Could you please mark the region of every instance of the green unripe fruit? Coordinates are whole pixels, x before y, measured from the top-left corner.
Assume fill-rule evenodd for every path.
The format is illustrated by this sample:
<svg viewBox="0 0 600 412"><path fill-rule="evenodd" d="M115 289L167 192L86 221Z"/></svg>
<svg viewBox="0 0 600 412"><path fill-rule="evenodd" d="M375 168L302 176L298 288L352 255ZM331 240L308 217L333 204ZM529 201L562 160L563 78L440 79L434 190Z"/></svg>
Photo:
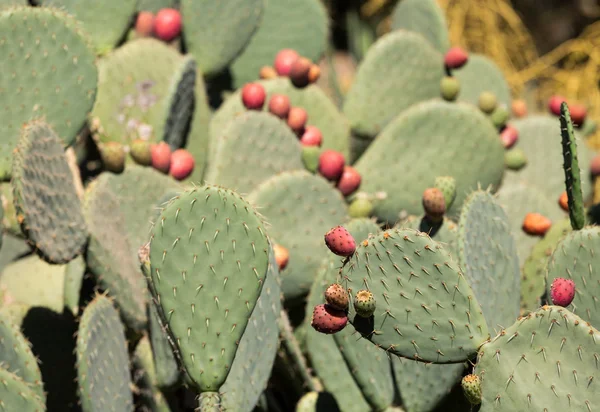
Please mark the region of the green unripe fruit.
<svg viewBox="0 0 600 412"><path fill-rule="evenodd" d="M99 145L99 150L102 161L106 170L115 173L122 173L125 167L125 160L126 154L123 145L117 142L111 141Z"/></svg>
<svg viewBox="0 0 600 412"><path fill-rule="evenodd" d="M302 151L302 161L306 169L307 170L312 173L316 173L318 169L319 163L319 159L321 151L318 146L303 146Z"/></svg>
<svg viewBox="0 0 600 412"><path fill-rule="evenodd" d="M355 218L363 218L370 217L373 211L374 207L372 203L368 199L359 197L353 200L348 209L348 213L350 217Z"/></svg>
<svg viewBox="0 0 600 412"><path fill-rule="evenodd" d="M362 317L367 318L371 317L374 313L376 309L376 302L374 296L370 291L366 290L361 290L356 293L354 301L354 308L357 314Z"/></svg>
<svg viewBox="0 0 600 412"><path fill-rule="evenodd" d="M474 405L477 405L481 403L482 394L481 387L481 381L478 375L472 374L466 376L462 379L461 384L465 396L470 403Z"/></svg>
<svg viewBox="0 0 600 412"><path fill-rule="evenodd" d="M434 187L441 191L444 197L445 201L446 209L450 209L455 199L457 194L456 185L456 180L451 176L440 176L435 179Z"/></svg>
<svg viewBox="0 0 600 412"><path fill-rule="evenodd" d="M445 76L447 77L443 77L440 83L441 95L444 100L450 101L454 101L458 97L460 90L460 83L458 79L450 76Z"/></svg>
<svg viewBox="0 0 600 412"><path fill-rule="evenodd" d="M480 94L478 102L478 106L481 111L487 114L493 113L497 106L497 98L494 93L489 92L485 91Z"/></svg>
<svg viewBox="0 0 600 412"><path fill-rule="evenodd" d="M508 110L503 106L499 106L490 114L490 119L496 128L500 129L504 127L509 120L510 114Z"/></svg>
<svg viewBox="0 0 600 412"><path fill-rule="evenodd" d="M140 139L135 139L130 145L130 155L135 162L143 166L150 166L152 162L151 149L151 143L148 141Z"/></svg>
<svg viewBox="0 0 600 412"><path fill-rule="evenodd" d="M513 170L519 170L523 168L527 163L527 158L525 154L522 149L517 148L506 151L504 158L506 168Z"/></svg>

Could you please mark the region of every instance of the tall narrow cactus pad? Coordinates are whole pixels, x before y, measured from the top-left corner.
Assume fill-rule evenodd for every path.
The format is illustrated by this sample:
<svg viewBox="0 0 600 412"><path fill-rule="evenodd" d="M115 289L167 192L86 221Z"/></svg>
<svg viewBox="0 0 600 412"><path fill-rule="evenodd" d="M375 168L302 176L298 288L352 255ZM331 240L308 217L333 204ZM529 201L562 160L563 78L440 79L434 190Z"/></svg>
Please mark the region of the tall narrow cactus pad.
<svg viewBox="0 0 600 412"><path fill-rule="evenodd" d="M475 371L481 378L482 398L480 412L509 412L525 410L554 411L570 410L587 411L594 410L594 406L600 404L600 392L597 387L600 376L597 365L600 333L580 318L563 308L552 306L544 306L537 311L521 318L490 342L481 347Z"/></svg>
<svg viewBox="0 0 600 412"><path fill-rule="evenodd" d="M492 92L496 97L498 104L510 110L511 101L512 101L510 88L501 69L498 67L494 61L487 57L479 54L471 53L468 61L465 66L457 70L452 71L452 75L456 77L460 83L460 90L458 100L477 106L481 93L486 92Z"/></svg>
<svg viewBox="0 0 600 412"><path fill-rule="evenodd" d="M245 0L221 2L217 2L210 0L182 0L181 9L185 31L185 41L187 49L199 63L199 68L206 75L218 73L228 66L243 50L251 40L254 33L259 28L267 0Z"/></svg>
<svg viewBox="0 0 600 412"><path fill-rule="evenodd" d="M289 264L281 273L282 288L285 298L291 300L306 295L309 291L317 270L328 252L323 243L323 236L330 228L343 223L347 218L347 207L341 194L320 176L313 175L305 171L294 171L279 174L262 183L248 198L263 213L270 224L269 233L275 242L289 250L290 257ZM300 217L290 220L290 216Z"/></svg>
<svg viewBox="0 0 600 412"><path fill-rule="evenodd" d="M82 255L74 259L65 266L64 285L64 305L77 317L79 310L79 304L83 279L86 272L86 263Z"/></svg>
<svg viewBox="0 0 600 412"><path fill-rule="evenodd" d="M350 121L352 131L364 138L373 139L391 121L400 113L417 103L440 96L440 81L444 75L442 55L433 48L421 35L403 30L399 30L382 36L369 50L361 63L351 88L346 97L343 112ZM382 82L383 77L389 81Z"/></svg>
<svg viewBox="0 0 600 412"><path fill-rule="evenodd" d="M435 0L402 0L394 9L391 16L391 26L393 30L397 30L402 29L412 31L421 34L437 50L441 53L445 53L450 47L450 42L448 32L447 22L443 11Z"/></svg>
<svg viewBox="0 0 600 412"><path fill-rule="evenodd" d="M503 159L504 151L496 130L483 114L476 108L465 104L449 103L435 100L413 106L394 119L377 138L355 165L364 180L360 190L370 193L382 191L387 193L387 197L375 204L374 214L381 219L393 223L398 220L400 212L404 210L410 214L422 214L421 198L424 190L434 185L436 176L451 176L455 178L457 186L457 196L449 214L459 211L468 192L477 188L478 184L484 187L492 186L496 189L502 180L504 166Z"/></svg>
<svg viewBox="0 0 600 412"><path fill-rule="evenodd" d="M600 327L600 313L597 308L600 297L600 252L600 227L587 227L586 228L568 233L558 244L548 262L547 270L546 289L549 296L552 283L557 277L574 280L576 292L572 305L572 311L596 327Z"/></svg>
<svg viewBox="0 0 600 412"><path fill-rule="evenodd" d="M284 171L299 170L305 170L302 161L302 149L297 137L284 121L269 113L249 111L241 114L233 119L221 133L217 141L212 141L216 146L210 159L204 178L206 182L232 188L242 193L249 193L258 185L272 176Z"/></svg>
<svg viewBox="0 0 600 412"><path fill-rule="evenodd" d="M515 243L506 213L489 192L480 190L472 193L464 203L459 223L458 262L464 273L481 307L490 332L499 330L511 324L519 314L520 306L520 296L516 291L520 290L520 267Z"/></svg>
<svg viewBox="0 0 600 412"><path fill-rule="evenodd" d="M344 266L340 276L342 285L355 292L361 289L370 289L377 302L377 310L369 320L357 316L351 304L349 310L349 319L357 330L373 343L398 356L429 362L444 363L459 363L475 355L478 348L488 337L488 330L480 307L466 279L448 253L436 242L423 233L409 229L395 230L391 229L360 243L355 254Z"/></svg>
<svg viewBox="0 0 600 412"><path fill-rule="evenodd" d="M160 388L171 388L177 384L181 376L180 369L175 356L167 331L162 322L157 308L155 304L149 303L149 337L153 358L153 363L156 367L154 379L154 385Z"/></svg>
<svg viewBox="0 0 600 412"><path fill-rule="evenodd" d="M0 111L0 180L6 180L11 175L11 153L18 141L22 125L35 118L43 117L67 146L72 144L77 134L85 123L86 116L94 103L98 73L94 61L94 54L74 19L59 11L46 8L36 8L27 6L7 9L0 13L0 32L4 40L0 44L0 52L4 57L0 65L3 75L0 79L0 101L4 102Z"/></svg>
<svg viewBox="0 0 600 412"><path fill-rule="evenodd" d="M157 220L151 233L150 254L152 290L162 309L162 313L174 340L187 373L200 392L217 392L228 376L240 341L262 290L269 263L270 246L262 220L252 206L233 191L213 186L206 186L185 191L168 203Z"/></svg>
<svg viewBox="0 0 600 412"><path fill-rule="evenodd" d="M45 412L46 408L45 404L28 384L15 374L12 373L0 366L0 381L3 385L0 385L0 408L8 411Z"/></svg>
<svg viewBox="0 0 600 412"><path fill-rule="evenodd" d="M232 64L230 68L234 81L234 87L238 88L245 83L257 78L261 67L272 64L276 55L281 49L288 48L295 49L299 54L316 62L320 59L326 48L329 32L327 11L322 3L317 0L267 0L259 27L242 53ZM251 3L245 0L244 4Z"/></svg>
<svg viewBox="0 0 600 412"><path fill-rule="evenodd" d="M108 297L99 295L85 308L79 326L76 349L79 392L83 412L91 412L101 410L134 411L133 396L130 388L131 384L127 346L124 331L124 325L120 322L119 314Z"/></svg>
<svg viewBox="0 0 600 412"><path fill-rule="evenodd" d="M568 198L568 207L571 224L574 230L581 230L585 225L585 218L584 201L581 188L581 178L577 153L577 144L569 110L567 103L563 102L561 106L561 114L560 118L562 142L563 154L563 167L565 175L565 181Z"/></svg>
<svg viewBox="0 0 600 412"><path fill-rule="evenodd" d="M67 162L62 143L49 125L44 122L34 121L23 127L22 134L14 154L12 183L15 209L21 223L21 227L31 245L42 258L52 263L66 263L81 254L87 242L88 232L81 209L81 202L77 194L73 175Z"/></svg>

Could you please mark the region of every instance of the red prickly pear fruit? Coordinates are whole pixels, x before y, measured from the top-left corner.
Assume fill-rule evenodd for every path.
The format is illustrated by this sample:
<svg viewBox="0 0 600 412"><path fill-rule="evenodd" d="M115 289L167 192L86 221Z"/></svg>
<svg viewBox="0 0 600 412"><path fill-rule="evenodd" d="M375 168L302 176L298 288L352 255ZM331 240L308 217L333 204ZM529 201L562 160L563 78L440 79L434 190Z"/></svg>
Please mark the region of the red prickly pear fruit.
<svg viewBox="0 0 600 412"><path fill-rule="evenodd" d="M288 249L278 244L274 244L273 247L274 254L276 262L280 271L284 270L287 266L289 262L289 253Z"/></svg>
<svg viewBox="0 0 600 412"><path fill-rule="evenodd" d="M472 374L464 376L461 382L462 389L465 396L469 402L473 405L477 405L481 403L482 397L481 380L478 375Z"/></svg>
<svg viewBox="0 0 600 412"><path fill-rule="evenodd" d="M557 116L560 116L561 112L561 104L567 100L563 97L558 95L553 95L548 101L548 108L551 113Z"/></svg>
<svg viewBox="0 0 600 412"><path fill-rule="evenodd" d="M319 157L319 166L318 170L321 175L328 180L337 182L341 177L344 171L345 161L344 156L340 153L336 151L330 150L324 150Z"/></svg>
<svg viewBox="0 0 600 412"><path fill-rule="evenodd" d="M507 125L500 134L501 141L505 149L509 149L513 147L517 143L519 135L518 130L512 126Z"/></svg>
<svg viewBox="0 0 600 412"><path fill-rule="evenodd" d="M110 142L102 143L99 147L100 156L106 170L115 173L120 173L124 171L125 165L125 161L126 155L124 147L121 143L112 141Z"/></svg>
<svg viewBox="0 0 600 412"><path fill-rule="evenodd" d="M558 202L560 207L565 211L568 212L569 209L568 204L568 195L566 191L561 194L561 195Z"/></svg>
<svg viewBox="0 0 600 412"><path fill-rule="evenodd" d="M249 110L262 110L266 99L266 94L265 90L263 86L257 83L247 83L242 89L241 95L242 101L245 107Z"/></svg>
<svg viewBox="0 0 600 412"><path fill-rule="evenodd" d="M316 146L321 147L323 138L321 131L315 126L306 126L305 130L300 139L300 143L304 146Z"/></svg>
<svg viewBox="0 0 600 412"><path fill-rule="evenodd" d="M596 177L600 176L600 154L595 156L592 160L590 164L590 170L592 177Z"/></svg>
<svg viewBox="0 0 600 412"><path fill-rule="evenodd" d="M356 242L352 235L342 226L338 226L329 230L324 236L325 242L330 251L336 255L346 257L352 256L355 252L356 248Z"/></svg>
<svg viewBox="0 0 600 412"><path fill-rule="evenodd" d="M135 162L143 166L148 166L152 164L151 143L145 140L141 139L137 139L132 141L130 145L130 155Z"/></svg>
<svg viewBox="0 0 600 412"><path fill-rule="evenodd" d="M152 167L164 173L168 173L170 168L171 158L171 150L169 145L165 142L161 142L151 146Z"/></svg>
<svg viewBox="0 0 600 412"><path fill-rule="evenodd" d="M525 217L523 223L522 228L524 232L530 235L539 236L544 236L547 231L549 230L552 225L552 221L548 218L538 213L528 213Z"/></svg>
<svg viewBox="0 0 600 412"><path fill-rule="evenodd" d="M317 82L320 77L321 71L320 67L316 64L312 64L309 71L308 75L309 83L312 84Z"/></svg>
<svg viewBox="0 0 600 412"><path fill-rule="evenodd" d="M305 109L298 107L291 107L288 115L287 122L288 126L299 136L301 136L305 129L305 126L308 119L308 115Z"/></svg>
<svg viewBox="0 0 600 412"><path fill-rule="evenodd" d="M367 290L359 290L356 294L353 304L357 315L364 318L368 318L372 316L376 309L376 302L373 293Z"/></svg>
<svg viewBox="0 0 600 412"><path fill-rule="evenodd" d="M337 188L344 196L348 196L356 191L360 187L361 181L361 176L357 170L350 166L345 165L343 171L342 175L337 183Z"/></svg>
<svg viewBox="0 0 600 412"><path fill-rule="evenodd" d="M293 63L290 69L289 77L293 85L298 88L303 88L309 85L309 74L312 64L310 60L304 57L298 57Z"/></svg>
<svg viewBox="0 0 600 412"><path fill-rule="evenodd" d="M282 119L287 119L291 108L290 100L288 96L279 94L275 94L270 98L268 106L269 112L278 117Z"/></svg>
<svg viewBox="0 0 600 412"><path fill-rule="evenodd" d="M468 53L463 49L459 47L451 47L446 53L444 58L444 62L445 66L449 69L457 69L465 65L468 61Z"/></svg>
<svg viewBox="0 0 600 412"><path fill-rule="evenodd" d="M425 214L425 215L430 221L434 223L438 223L442 221L443 217L446 212L446 207L445 198L443 192L437 188L429 188L424 191L422 198L422 202Z"/></svg>
<svg viewBox="0 0 600 412"><path fill-rule="evenodd" d="M148 37L152 35L154 26L154 21L155 19L154 14L148 11L142 11L138 13L136 20L135 30L138 36L143 37Z"/></svg>
<svg viewBox="0 0 600 412"><path fill-rule="evenodd" d="M525 117L528 113L527 106L524 100L513 100L511 104L511 110L514 117L519 118Z"/></svg>
<svg viewBox="0 0 600 412"><path fill-rule="evenodd" d="M587 110L585 106L580 104L573 104L569 106L570 115L572 121L575 126L582 126L585 121L587 114Z"/></svg>
<svg viewBox="0 0 600 412"><path fill-rule="evenodd" d="M311 323L311 326L318 332L326 334L332 334L342 331L347 324L348 320L345 312L336 309L326 304L321 304L314 307Z"/></svg>
<svg viewBox="0 0 600 412"><path fill-rule="evenodd" d="M554 305L565 307L569 306L573 300L575 295L575 285L574 281L570 279L560 278L555 278L551 285L551 299Z"/></svg>
<svg viewBox="0 0 600 412"><path fill-rule="evenodd" d="M334 309L338 310L347 311L349 303L348 292L344 289L342 285L335 283L329 286L324 293L324 296L327 304Z"/></svg>
<svg viewBox="0 0 600 412"><path fill-rule="evenodd" d="M181 15L179 11L171 8L165 8L158 11L154 21L154 33L158 39L169 42L179 36L181 31L182 21Z"/></svg>
<svg viewBox="0 0 600 412"><path fill-rule="evenodd" d="M294 50L290 49L281 49L277 54L274 60L274 67L279 76L288 76L291 70L293 63L300 57L298 53Z"/></svg>
<svg viewBox="0 0 600 412"><path fill-rule="evenodd" d="M264 66L260 69L259 76L262 80L263 79L267 80L275 78L278 76L276 71L275 70L272 66Z"/></svg>
<svg viewBox="0 0 600 412"><path fill-rule="evenodd" d="M195 164L195 160L191 153L184 149L176 149L171 155L171 159L170 163L169 174L177 180L182 180L189 176L192 172L194 168Z"/></svg>

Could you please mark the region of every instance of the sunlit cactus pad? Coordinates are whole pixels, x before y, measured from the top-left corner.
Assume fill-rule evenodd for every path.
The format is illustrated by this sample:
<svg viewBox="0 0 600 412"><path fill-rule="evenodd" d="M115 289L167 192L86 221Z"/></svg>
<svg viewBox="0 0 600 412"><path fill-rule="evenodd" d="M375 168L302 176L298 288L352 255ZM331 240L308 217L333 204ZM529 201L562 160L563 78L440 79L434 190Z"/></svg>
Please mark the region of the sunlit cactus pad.
<svg viewBox="0 0 600 412"><path fill-rule="evenodd" d="M41 121L34 121L23 127L20 140L14 154L12 185L14 193L14 204L22 229L28 240L42 258L52 263L67 263L82 252L87 242L88 232L81 209L81 202L76 191L74 178L64 153L63 143L49 125Z"/></svg>
<svg viewBox="0 0 600 412"><path fill-rule="evenodd" d="M39 398L32 388L24 381L16 375L1 367L0 368L0 381L3 385L0 385L0 408L10 411L45 412L46 408L43 401Z"/></svg>
<svg viewBox="0 0 600 412"><path fill-rule="evenodd" d="M0 12L0 53L3 57L0 63L0 70L3 74L0 78L0 131L0 180L10 178L11 170L11 153L17 143L22 125L35 118L44 117L65 144L70 145L85 122L86 117L94 102L98 74L94 61L94 54L76 21L62 12L54 9L27 7L15 7Z"/></svg>
<svg viewBox="0 0 600 412"><path fill-rule="evenodd" d="M477 106L481 92L490 92L494 94L498 103L508 110L510 110L511 100L511 93L510 88L502 72L494 61L485 56L477 54L470 54L469 59L466 65L460 69L452 71L452 75L456 77L460 82L459 100Z"/></svg>
<svg viewBox="0 0 600 412"><path fill-rule="evenodd" d="M447 22L444 13L435 0L403 0L397 4L391 15L391 27L395 30L402 29L416 32L420 34L424 37L441 53L445 53L450 47L450 41L448 31Z"/></svg>

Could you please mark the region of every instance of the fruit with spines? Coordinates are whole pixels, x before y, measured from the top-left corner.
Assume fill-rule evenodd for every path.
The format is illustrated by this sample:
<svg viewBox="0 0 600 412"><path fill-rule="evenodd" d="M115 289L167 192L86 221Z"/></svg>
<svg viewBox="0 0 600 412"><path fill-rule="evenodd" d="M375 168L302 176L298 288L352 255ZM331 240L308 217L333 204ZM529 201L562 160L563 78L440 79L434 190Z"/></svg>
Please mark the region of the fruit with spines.
<svg viewBox="0 0 600 412"><path fill-rule="evenodd" d="M511 109L513 116L517 118L521 118L526 116L528 112L527 109L527 105L525 101L520 99L516 100L513 100L511 104Z"/></svg>
<svg viewBox="0 0 600 412"><path fill-rule="evenodd" d="M129 148L129 153L133 160L138 164L144 166L148 166L152 165L152 155L151 144L149 141L141 139L135 139L130 143Z"/></svg>
<svg viewBox="0 0 600 412"><path fill-rule="evenodd" d="M365 218L371 216L374 207L372 203L367 197L357 196L350 204L348 209L348 213L350 217L355 218Z"/></svg>
<svg viewBox="0 0 600 412"><path fill-rule="evenodd" d="M366 290L359 290L356 294L354 298L353 303L356 314L364 318L370 318L375 313L376 307L376 303L374 295L370 291Z"/></svg>
<svg viewBox="0 0 600 412"><path fill-rule="evenodd" d="M300 57L295 60L290 69L289 76L292 83L295 87L300 88L304 88L310 84L309 75L312 64L310 60L304 57Z"/></svg>
<svg viewBox="0 0 600 412"><path fill-rule="evenodd" d="M464 394L468 401L473 405L477 405L481 404L482 393L481 388L481 380L479 376L474 374L470 374L463 377L461 381L461 385Z"/></svg>
<svg viewBox="0 0 600 412"><path fill-rule="evenodd" d="M455 101L459 94L460 90L460 81L456 77L450 76L446 76L441 79L440 84L441 94L443 99L449 101Z"/></svg>
<svg viewBox="0 0 600 412"><path fill-rule="evenodd" d="M524 232L530 235L537 236L543 236L549 230L552 225L552 221L548 218L538 213L527 213L523 221L522 228Z"/></svg>
<svg viewBox="0 0 600 412"><path fill-rule="evenodd" d="M451 176L439 176L435 178L434 187L441 191L443 193L445 204L447 210L451 208L457 195L456 182L455 178Z"/></svg>
<svg viewBox="0 0 600 412"><path fill-rule="evenodd" d="M319 157L319 163L318 170L321 175L328 180L336 182L339 180L344 172L345 164L346 164L345 157L339 152L331 150L324 150Z"/></svg>
<svg viewBox="0 0 600 412"><path fill-rule="evenodd" d="M514 147L511 149L506 151L504 155L504 161L506 168L512 170L517 171L523 168L527 165L528 161L527 155L525 153L520 147Z"/></svg>
<svg viewBox="0 0 600 412"><path fill-rule="evenodd" d="M557 306L566 307L570 305L575 295L576 290L574 281L570 279L560 278L555 278L552 282L550 289L550 296L553 304Z"/></svg>
<svg viewBox="0 0 600 412"><path fill-rule="evenodd" d="M341 285L337 283L333 283L327 287L324 293L325 300L328 305L333 308L338 310L345 311L348 309L349 301L348 292Z"/></svg>
<svg viewBox="0 0 600 412"><path fill-rule="evenodd" d="M561 107L562 103L568 101L563 97L558 95L554 95L549 98L548 103L548 108L551 114L555 115L556 116L560 116L561 112Z"/></svg>
<svg viewBox="0 0 600 412"><path fill-rule="evenodd" d="M592 160L590 163L590 172L592 176L592 177L596 177L600 176L600 155L596 155Z"/></svg>
<svg viewBox="0 0 600 412"><path fill-rule="evenodd" d="M336 186L344 196L348 196L355 192L355 191L359 189L362 179L360 173L355 169L348 165L344 165L343 172L338 181Z"/></svg>
<svg viewBox="0 0 600 412"><path fill-rule="evenodd" d="M569 211L568 202L568 195L566 191L559 196L558 203L561 208L562 209L567 212Z"/></svg>
<svg viewBox="0 0 600 412"><path fill-rule="evenodd" d="M274 61L274 67L276 71L279 76L289 76L293 63L300 57L298 53L294 50L290 49L282 49L276 54Z"/></svg>
<svg viewBox="0 0 600 412"><path fill-rule="evenodd" d="M582 126L585 122L587 115L587 109L584 105L580 104L571 104L569 107L572 122L576 126Z"/></svg>
<svg viewBox="0 0 600 412"><path fill-rule="evenodd" d="M103 164L106 170L113 173L121 173L125 169L125 165L126 155L124 146L120 143L115 141L110 142L102 143L98 147Z"/></svg>
<svg viewBox="0 0 600 412"><path fill-rule="evenodd" d="M459 47L451 47L446 53L444 57L444 63L447 69L456 69L460 68L465 65L468 61L468 53L463 49Z"/></svg>
<svg viewBox="0 0 600 412"><path fill-rule="evenodd" d="M324 236L325 242L330 251L336 255L346 257L352 256L356 250L356 241L344 226L338 226L329 230Z"/></svg>
<svg viewBox="0 0 600 412"><path fill-rule="evenodd" d="M181 34L182 20L180 12L178 10L170 8L165 8L158 11L154 20L154 33L156 37L166 42L170 42Z"/></svg>
<svg viewBox="0 0 600 412"><path fill-rule="evenodd" d="M337 333L344 329L348 322L348 318L345 312L334 308L326 304L321 304L314 307L311 321L311 325L317 332L325 334L332 334Z"/></svg>
<svg viewBox="0 0 600 412"><path fill-rule="evenodd" d="M151 151L152 167L157 170L161 172L166 174L169 172L171 161L171 147L164 141L159 143L151 145Z"/></svg>
<svg viewBox="0 0 600 412"><path fill-rule="evenodd" d="M321 72L321 71L320 67L316 64L312 64L309 70L308 77L309 83L314 84L312 83L316 83L320 76Z"/></svg>
<svg viewBox="0 0 600 412"><path fill-rule="evenodd" d="M436 223L441 222L445 213L447 209L446 206L445 197L443 192L437 188L428 188L423 192L422 199L422 203L425 215L431 222Z"/></svg>
<svg viewBox="0 0 600 412"><path fill-rule="evenodd" d="M508 125L500 132L500 138L505 149L510 149L518 142L519 133L517 129L510 125Z"/></svg>
<svg viewBox="0 0 600 412"><path fill-rule="evenodd" d="M291 108L290 100L288 96L280 94L275 94L271 96L268 104L268 108L269 112L278 117L282 119L287 119Z"/></svg>
<svg viewBox="0 0 600 412"><path fill-rule="evenodd" d="M288 249L279 244L274 244L273 246L273 250L275 257L275 258L279 271L283 271L287 266L290 258Z"/></svg>
<svg viewBox="0 0 600 412"><path fill-rule="evenodd" d="M142 11L138 13L136 20L135 28L137 35L141 37L148 37L152 35L154 28L154 21L155 17L153 13L148 11Z"/></svg>
<svg viewBox="0 0 600 412"><path fill-rule="evenodd" d="M306 170L312 173L316 173L319 168L321 151L318 146L302 146L302 162Z"/></svg>
<svg viewBox="0 0 600 412"><path fill-rule="evenodd" d="M308 125L305 129L300 139L301 144L304 146L316 146L320 147L322 145L323 137L321 131L315 126Z"/></svg>
<svg viewBox="0 0 600 412"><path fill-rule="evenodd" d="M242 89L241 94L242 101L247 110L262 110L266 99L266 93L264 88L262 85L255 83L250 83L245 85Z"/></svg>
<svg viewBox="0 0 600 412"><path fill-rule="evenodd" d="M264 66L259 70L259 75L260 79L267 79L265 80L277 78L278 74L272 66Z"/></svg>
<svg viewBox="0 0 600 412"><path fill-rule="evenodd" d="M189 176L193 171L195 164L195 160L191 153L185 149L176 149L171 155L169 170L169 174L179 181L183 180Z"/></svg>
<svg viewBox="0 0 600 412"><path fill-rule="evenodd" d="M501 129L505 126L510 116L509 112L504 105L498 105L493 111L490 115L490 119L496 128Z"/></svg>
<svg viewBox="0 0 600 412"><path fill-rule="evenodd" d="M483 112L487 114L492 114L497 107L498 103L496 95L488 91L484 91L479 95L478 104L479 109Z"/></svg>
<svg viewBox="0 0 600 412"><path fill-rule="evenodd" d="M306 110L303 108L294 106L290 108L287 119L287 123L290 128L299 136L301 136L305 129L306 123L308 119L308 115Z"/></svg>

